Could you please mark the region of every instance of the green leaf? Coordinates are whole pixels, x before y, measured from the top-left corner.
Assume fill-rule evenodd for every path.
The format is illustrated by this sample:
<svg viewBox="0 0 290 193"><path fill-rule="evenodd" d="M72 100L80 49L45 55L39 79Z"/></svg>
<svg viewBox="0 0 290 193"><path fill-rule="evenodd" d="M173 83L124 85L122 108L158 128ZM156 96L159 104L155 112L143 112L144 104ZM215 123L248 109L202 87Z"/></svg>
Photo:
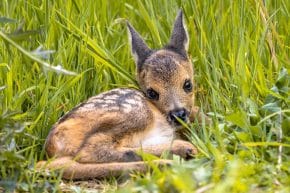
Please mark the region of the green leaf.
<svg viewBox="0 0 290 193"><path fill-rule="evenodd" d="M280 89L285 86L288 86L289 85L289 81L290 77L288 74L288 72L286 68L282 68L279 74L278 78L276 82L276 86Z"/></svg>
<svg viewBox="0 0 290 193"><path fill-rule="evenodd" d="M225 119L240 127L240 128L244 128L244 129L249 127L247 119L247 116L245 112L241 110L226 116Z"/></svg>
<svg viewBox="0 0 290 193"><path fill-rule="evenodd" d="M0 17L0 23L15 23L18 21L16 20L11 18L5 17Z"/></svg>
<svg viewBox="0 0 290 193"><path fill-rule="evenodd" d="M235 136L242 142L246 142L251 141L251 137L249 133L245 132L234 132Z"/></svg>
<svg viewBox="0 0 290 193"><path fill-rule="evenodd" d="M261 107L261 110L265 112L267 114L273 113L281 111L281 106L277 103L279 102L272 102L274 103L269 103L264 105L264 106Z"/></svg>
<svg viewBox="0 0 290 193"><path fill-rule="evenodd" d="M14 41L29 41L29 39L32 35L33 36L37 35L41 33L41 30L30 30L24 31L20 30L9 34L5 34Z"/></svg>

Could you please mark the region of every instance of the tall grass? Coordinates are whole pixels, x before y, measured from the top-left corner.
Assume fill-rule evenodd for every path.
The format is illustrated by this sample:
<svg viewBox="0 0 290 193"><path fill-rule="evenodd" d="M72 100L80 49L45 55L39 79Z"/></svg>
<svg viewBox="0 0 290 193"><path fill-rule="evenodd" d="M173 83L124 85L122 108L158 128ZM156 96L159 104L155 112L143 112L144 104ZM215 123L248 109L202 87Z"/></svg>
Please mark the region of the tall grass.
<svg viewBox="0 0 290 193"><path fill-rule="evenodd" d="M136 175L119 192L137 191L157 192L289 192L290 176L290 124L289 89L290 1L285 0L267 1L258 0L240 1L225 0L221 1L202 1L162 0L158 1L124 0L53 1L21 0L1 0L0 5L0 164L0 187L8 191L60 191L60 175L42 176L34 170L35 161L45 158L43 148L44 141L51 127L59 117L76 105L91 96L116 87L138 87L134 78L135 68L128 45L125 21L129 20L152 48L160 48L167 43L175 16L180 7L184 10L190 38L189 54L194 63L197 103L205 113L212 117L213 125L207 126L204 122L190 124L189 139L200 149L200 154L192 161L178 163L162 172L156 170L144 176ZM116 186L110 186L114 191ZM76 192L81 189L71 189Z"/></svg>

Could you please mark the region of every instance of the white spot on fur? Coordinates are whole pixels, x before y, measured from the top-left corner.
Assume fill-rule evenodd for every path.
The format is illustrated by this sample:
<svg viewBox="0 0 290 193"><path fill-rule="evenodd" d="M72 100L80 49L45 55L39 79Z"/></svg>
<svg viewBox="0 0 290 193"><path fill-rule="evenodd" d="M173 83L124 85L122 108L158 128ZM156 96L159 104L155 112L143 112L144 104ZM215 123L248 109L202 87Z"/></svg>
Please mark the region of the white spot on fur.
<svg viewBox="0 0 290 193"><path fill-rule="evenodd" d="M128 89L116 89L117 92L121 94L126 94L132 91Z"/></svg>
<svg viewBox="0 0 290 193"><path fill-rule="evenodd" d="M101 99L100 99L98 99L92 102L97 103L101 103L105 101Z"/></svg>
<svg viewBox="0 0 290 193"><path fill-rule="evenodd" d="M103 101L105 104L116 104L116 101L112 99L107 100L107 99Z"/></svg>
<svg viewBox="0 0 290 193"><path fill-rule="evenodd" d="M107 97L106 95L104 99L109 100L115 100L120 96L116 94L112 95L108 95Z"/></svg>
<svg viewBox="0 0 290 193"><path fill-rule="evenodd" d="M126 113L130 113L128 112L132 111L132 106L129 104L124 103L122 105L121 103L122 110Z"/></svg>
<svg viewBox="0 0 290 193"><path fill-rule="evenodd" d="M141 102L139 98L135 97L136 98L131 99L133 98L129 99L126 99L125 102L130 104L133 105L140 106L141 104Z"/></svg>
<svg viewBox="0 0 290 193"><path fill-rule="evenodd" d="M108 108L110 106L108 104L104 103L100 105L102 106L100 107L104 108Z"/></svg>
<svg viewBox="0 0 290 193"><path fill-rule="evenodd" d="M87 103L82 107L80 108L86 108L90 109L95 108L95 105L92 103Z"/></svg>
<svg viewBox="0 0 290 193"><path fill-rule="evenodd" d="M86 103L86 104L79 108L78 110L84 112L93 110L95 107L96 106L92 103Z"/></svg>
<svg viewBox="0 0 290 193"><path fill-rule="evenodd" d="M98 97L93 97L95 98L91 98L87 101L89 102L96 103L102 103L104 100Z"/></svg>
<svg viewBox="0 0 290 193"><path fill-rule="evenodd" d="M117 111L121 109L117 106L112 106L107 109L115 111Z"/></svg>

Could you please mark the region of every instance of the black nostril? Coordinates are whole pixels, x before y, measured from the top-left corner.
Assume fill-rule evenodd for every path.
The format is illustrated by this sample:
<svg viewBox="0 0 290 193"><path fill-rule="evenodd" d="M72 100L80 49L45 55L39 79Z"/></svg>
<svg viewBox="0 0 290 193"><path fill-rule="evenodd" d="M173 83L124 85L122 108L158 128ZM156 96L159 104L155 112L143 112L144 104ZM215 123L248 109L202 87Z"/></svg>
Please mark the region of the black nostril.
<svg viewBox="0 0 290 193"><path fill-rule="evenodd" d="M181 110L176 113L176 116L182 119L183 121L186 117L186 113L184 109Z"/></svg>

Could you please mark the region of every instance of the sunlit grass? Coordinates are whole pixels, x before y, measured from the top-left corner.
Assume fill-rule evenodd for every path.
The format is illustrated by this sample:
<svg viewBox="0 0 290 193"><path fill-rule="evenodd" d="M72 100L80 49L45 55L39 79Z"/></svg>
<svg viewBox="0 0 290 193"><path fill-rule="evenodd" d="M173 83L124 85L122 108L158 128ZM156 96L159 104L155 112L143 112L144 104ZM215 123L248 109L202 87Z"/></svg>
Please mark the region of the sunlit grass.
<svg viewBox="0 0 290 193"><path fill-rule="evenodd" d="M136 175L120 189L120 192L136 191L163 192L289 192L290 177L290 128L289 89L290 1L285 0L271 1L254 0L248 1L191 1L170 0L150 1L132 0L86 1L74 0L70 1L2 0L0 4L0 162L0 186L10 191L58 191L61 187L60 175L42 176L33 170L36 161L45 158L43 147L44 141L51 127L59 117L76 105L91 96L116 87L138 87L134 78L135 68L128 44L125 21L129 20L152 48L158 48L167 43L175 16L180 7L184 10L190 38L189 54L194 62L197 103L205 113L212 117L213 123L210 127L203 122L190 125L189 138L199 149L200 154L193 160L179 164L179 159L175 158L177 164L163 172L155 171L144 176ZM100 182L107 192L110 188L116 190L116 180ZM63 73L64 70L76 73L71 76ZM71 190L77 193L81 189L75 188Z"/></svg>

